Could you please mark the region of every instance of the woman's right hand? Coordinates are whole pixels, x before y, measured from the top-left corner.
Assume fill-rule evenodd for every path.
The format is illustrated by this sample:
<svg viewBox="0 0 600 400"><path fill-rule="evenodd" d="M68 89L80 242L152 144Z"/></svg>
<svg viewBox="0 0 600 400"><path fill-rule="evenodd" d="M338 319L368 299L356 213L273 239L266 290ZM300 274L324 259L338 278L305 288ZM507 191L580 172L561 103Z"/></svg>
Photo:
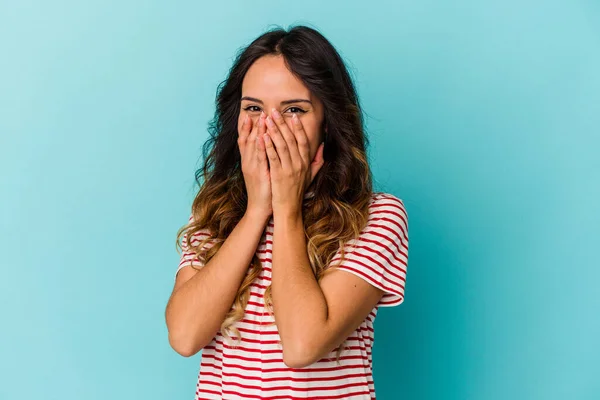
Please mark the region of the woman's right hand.
<svg viewBox="0 0 600 400"><path fill-rule="evenodd" d="M244 118L238 138L238 145L241 156L241 166L248 197L248 203L246 212L266 219L272 215L272 202L270 174L266 152L264 145L259 146L258 140L264 140L263 136L266 132L266 115L262 111L259 119L255 123L247 114Z"/></svg>

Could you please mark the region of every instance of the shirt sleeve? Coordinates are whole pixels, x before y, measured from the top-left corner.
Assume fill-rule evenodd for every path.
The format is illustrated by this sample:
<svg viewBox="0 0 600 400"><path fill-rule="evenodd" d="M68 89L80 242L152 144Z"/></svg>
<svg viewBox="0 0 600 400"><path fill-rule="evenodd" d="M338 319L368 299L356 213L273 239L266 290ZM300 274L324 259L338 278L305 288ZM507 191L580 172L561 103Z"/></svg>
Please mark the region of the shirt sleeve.
<svg viewBox="0 0 600 400"><path fill-rule="evenodd" d="M195 251L187 245L187 242L186 242L188 234L186 233L182 236L181 245L182 251L179 262L178 267L175 273L175 280L178 273L183 267L188 266L202 267L204 264L197 256ZM203 240L208 237L210 237L210 233L208 229L202 229L194 234L192 237L191 242L192 247L196 246ZM208 241L204 248L211 247L213 243ZM193 216L190 216L188 222L189 225L193 220Z"/></svg>
<svg viewBox="0 0 600 400"><path fill-rule="evenodd" d="M370 206L367 226L361 232L359 237L348 242L345 247L344 261L337 268L353 274L363 279L374 286L384 291L384 295L377 306L398 306L404 301L404 291L406 279L408 256L408 218L402 200L390 194L381 193L375 196ZM338 263L340 258L339 250L332 260L330 265Z"/></svg>

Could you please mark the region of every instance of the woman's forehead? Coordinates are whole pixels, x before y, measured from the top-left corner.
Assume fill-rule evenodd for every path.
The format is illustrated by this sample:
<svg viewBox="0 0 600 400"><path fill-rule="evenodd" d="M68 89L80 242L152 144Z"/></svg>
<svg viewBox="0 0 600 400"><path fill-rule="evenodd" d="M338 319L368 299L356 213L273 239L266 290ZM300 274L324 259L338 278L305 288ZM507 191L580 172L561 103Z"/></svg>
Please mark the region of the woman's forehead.
<svg viewBox="0 0 600 400"><path fill-rule="evenodd" d="M311 95L310 91L299 78L294 75L286 66L281 56L264 56L257 60L248 70L243 80L242 87L242 96L248 96L260 99L264 101L269 100L274 100L278 101L290 98L304 98L311 99Z"/></svg>

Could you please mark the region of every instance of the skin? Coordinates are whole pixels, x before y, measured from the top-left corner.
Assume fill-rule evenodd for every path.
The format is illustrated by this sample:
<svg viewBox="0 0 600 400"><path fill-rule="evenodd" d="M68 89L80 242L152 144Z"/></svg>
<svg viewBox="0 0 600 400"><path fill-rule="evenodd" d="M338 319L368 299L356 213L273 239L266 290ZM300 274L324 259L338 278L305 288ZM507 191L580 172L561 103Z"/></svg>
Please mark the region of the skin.
<svg viewBox="0 0 600 400"><path fill-rule="evenodd" d="M345 271L331 269L318 283L311 269L306 248L301 206L305 190L324 164L322 138L323 104L288 70L281 56L265 56L255 62L246 74L243 83L238 124L238 144L242 158L242 170L248 194L248 207L243 217L214 257L198 271L188 266L180 270L165 313L171 346L181 355L190 356L198 352L212 340L231 305L271 215L274 221L272 260L272 290L275 319L282 342L284 363L291 368L302 368L320 360L341 344L365 319L382 297L383 291L369 284L365 280ZM281 103L292 99L305 99L311 102Z"/></svg>

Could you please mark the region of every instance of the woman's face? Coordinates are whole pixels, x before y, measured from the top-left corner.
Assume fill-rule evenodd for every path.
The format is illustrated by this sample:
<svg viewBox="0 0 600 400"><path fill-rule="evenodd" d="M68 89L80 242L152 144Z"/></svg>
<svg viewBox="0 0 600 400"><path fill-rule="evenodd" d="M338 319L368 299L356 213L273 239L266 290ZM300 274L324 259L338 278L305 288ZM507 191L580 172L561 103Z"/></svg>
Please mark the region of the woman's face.
<svg viewBox="0 0 600 400"><path fill-rule="evenodd" d="M324 115L322 102L312 94L302 81L293 75L286 67L282 56L267 55L260 58L253 63L245 75L242 85L242 94L238 124L238 135L241 130L242 122L246 114L253 120L253 127L257 125L261 110L272 117L272 108L277 109L283 117L289 128L293 132L292 116L295 112L302 123L310 144L310 160L312 161L323 138L322 126Z"/></svg>

